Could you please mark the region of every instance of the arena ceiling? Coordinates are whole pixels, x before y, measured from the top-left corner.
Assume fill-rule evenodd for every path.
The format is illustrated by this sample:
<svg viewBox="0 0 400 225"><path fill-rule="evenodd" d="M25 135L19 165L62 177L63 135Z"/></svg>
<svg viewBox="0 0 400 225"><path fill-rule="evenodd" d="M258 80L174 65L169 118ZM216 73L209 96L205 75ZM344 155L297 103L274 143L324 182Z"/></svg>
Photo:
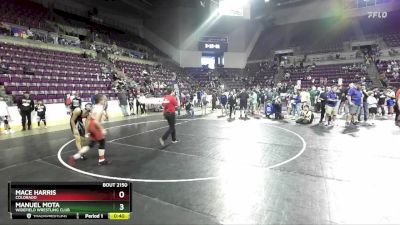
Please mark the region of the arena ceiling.
<svg viewBox="0 0 400 225"><path fill-rule="evenodd" d="M151 17L153 14L155 9L164 8L172 8L182 6L182 7L201 8L202 5L207 5L211 1L216 1L214 0L87 0L83 1L75 0L91 7L94 8L94 7L103 8L115 11L121 14L144 18L147 17ZM295 6L313 1L322 1L320 0L269 0L268 4L275 7L288 7ZM260 1L266 1L264 0L248 0L253 2Z"/></svg>
<svg viewBox="0 0 400 225"><path fill-rule="evenodd" d="M87 0L83 2L89 6L93 7L104 8L126 14L130 14L137 17L144 16L151 16L154 10L158 8L172 8L180 6L191 7L196 7L200 6L200 0Z"/></svg>

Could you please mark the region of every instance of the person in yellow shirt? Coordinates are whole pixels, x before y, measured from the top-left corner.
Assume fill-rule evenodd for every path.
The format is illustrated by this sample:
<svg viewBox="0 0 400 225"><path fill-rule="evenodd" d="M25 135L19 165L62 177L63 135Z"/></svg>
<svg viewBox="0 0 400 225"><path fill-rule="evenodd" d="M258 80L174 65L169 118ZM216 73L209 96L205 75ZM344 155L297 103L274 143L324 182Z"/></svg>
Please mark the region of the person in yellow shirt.
<svg viewBox="0 0 400 225"><path fill-rule="evenodd" d="M301 107L302 107L307 104L308 105L310 105L311 102L310 97L311 99L310 93L305 89L307 88L303 88L301 92L300 93Z"/></svg>

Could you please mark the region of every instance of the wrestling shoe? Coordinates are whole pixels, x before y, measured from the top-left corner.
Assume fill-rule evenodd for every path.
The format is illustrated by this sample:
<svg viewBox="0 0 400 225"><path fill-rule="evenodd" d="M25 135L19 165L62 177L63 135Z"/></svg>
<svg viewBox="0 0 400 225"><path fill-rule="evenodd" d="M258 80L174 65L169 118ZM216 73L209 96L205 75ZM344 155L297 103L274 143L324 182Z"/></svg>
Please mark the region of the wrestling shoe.
<svg viewBox="0 0 400 225"><path fill-rule="evenodd" d="M81 154L80 159L82 160L86 160L88 158L86 154Z"/></svg>
<svg viewBox="0 0 400 225"><path fill-rule="evenodd" d="M98 162L99 167L100 166L107 165L111 164L111 161L105 160L104 161Z"/></svg>

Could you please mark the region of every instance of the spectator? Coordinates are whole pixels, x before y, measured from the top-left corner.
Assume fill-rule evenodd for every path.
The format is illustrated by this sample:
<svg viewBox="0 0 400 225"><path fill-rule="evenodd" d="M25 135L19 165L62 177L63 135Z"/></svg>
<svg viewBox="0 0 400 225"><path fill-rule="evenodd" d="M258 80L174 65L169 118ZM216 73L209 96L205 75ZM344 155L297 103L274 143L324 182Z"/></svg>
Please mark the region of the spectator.
<svg viewBox="0 0 400 225"><path fill-rule="evenodd" d="M257 105L257 101L258 97L256 91L253 91L250 97L250 109L253 116L255 114L255 110Z"/></svg>
<svg viewBox="0 0 400 225"><path fill-rule="evenodd" d="M71 114L71 110L70 109L72 101L71 96L69 93L67 94L66 95L64 100L65 108L66 106L67 115L70 115Z"/></svg>
<svg viewBox="0 0 400 225"><path fill-rule="evenodd" d="M311 90L309 91L311 106L313 107L315 106L315 102L317 94L318 94L315 86L312 86Z"/></svg>
<svg viewBox="0 0 400 225"><path fill-rule="evenodd" d="M37 123L39 128L41 127L40 124L40 123L42 120L44 124L44 128L47 128L46 117L46 107L41 100L39 100L37 105L35 106L35 110L37 113Z"/></svg>
<svg viewBox="0 0 400 225"><path fill-rule="evenodd" d="M372 126L373 124L374 126L374 122L377 112L377 100L374 96L372 91L368 92L368 94L367 101L369 113L369 118Z"/></svg>
<svg viewBox="0 0 400 225"><path fill-rule="evenodd" d="M197 93L196 97L197 95L197 106L200 107L201 105L201 91L197 91L196 95Z"/></svg>
<svg viewBox="0 0 400 225"><path fill-rule="evenodd" d="M128 99L129 107L130 111L130 115L135 115L135 103L136 103L135 99L135 95L133 92L129 94Z"/></svg>
<svg viewBox="0 0 400 225"><path fill-rule="evenodd" d="M7 103L5 102L3 97L0 97L0 126L2 121L4 124L4 132L5 134L9 134L13 133L9 124L9 122L11 119L10 114L9 112Z"/></svg>
<svg viewBox="0 0 400 225"><path fill-rule="evenodd" d="M304 105L303 108L302 113L301 111L299 119L296 120L296 123L303 124L311 124L313 120L314 116L308 105Z"/></svg>
<svg viewBox="0 0 400 225"><path fill-rule="evenodd" d="M357 83L356 87L350 88L347 95L348 100L349 104L349 114L347 118L346 126L349 126L351 122L353 125L357 125L358 123L356 120L362 103L362 99L361 84L359 83Z"/></svg>
<svg viewBox="0 0 400 225"><path fill-rule="evenodd" d="M276 97L273 101L273 105L275 117L275 119L279 120L284 118L282 114L282 104L280 96L276 96Z"/></svg>
<svg viewBox="0 0 400 225"><path fill-rule="evenodd" d="M339 107L338 114L342 115L343 112L344 114L344 115L346 118L348 113L348 109L347 92L349 91L344 88L343 87L340 91L340 103Z"/></svg>
<svg viewBox="0 0 400 225"><path fill-rule="evenodd" d="M258 97L258 111L260 111L260 109L264 110L265 98L265 94L263 90L262 89Z"/></svg>
<svg viewBox="0 0 400 225"><path fill-rule="evenodd" d="M320 106L321 113L320 114L320 119L319 123L321 124L323 123L326 111L326 106L327 94L330 90L330 88L328 86L326 92L324 87L322 87L318 98L318 102Z"/></svg>
<svg viewBox="0 0 400 225"><path fill-rule="evenodd" d="M336 95L337 88L338 87L334 85L330 91L326 94L326 103L325 110L326 112L325 123L326 121L325 126L334 125L334 124L336 117L337 112L336 111L337 107L336 107L338 100L337 93Z"/></svg>
<svg viewBox="0 0 400 225"><path fill-rule="evenodd" d="M81 107L82 103L82 101L80 97L80 94L78 93L73 92L73 94L69 97L73 100L71 100L71 104L70 107L72 113L74 109L80 107Z"/></svg>
<svg viewBox="0 0 400 225"><path fill-rule="evenodd" d="M2 58L4 57L0 57L0 74L4 74L9 73L9 68L4 59Z"/></svg>
<svg viewBox="0 0 400 225"><path fill-rule="evenodd" d="M34 102L31 98L29 92L25 92L23 98L19 100L18 105L18 110L22 118L22 131L25 131L26 129L26 123L27 121L28 129L29 130L31 130L31 114L34 109Z"/></svg>
<svg viewBox="0 0 400 225"><path fill-rule="evenodd" d="M127 109L128 103L128 99L126 94L124 90L123 90L118 93L118 95L119 105L122 111L123 116L125 117L129 116Z"/></svg>
<svg viewBox="0 0 400 225"><path fill-rule="evenodd" d="M145 98L145 97L142 93L138 95L137 94L136 101L136 111L137 113L135 114L139 115L139 110L140 108L141 115L142 115L146 113L145 104L146 103L142 103Z"/></svg>
<svg viewBox="0 0 400 225"><path fill-rule="evenodd" d="M247 104L249 97L248 93L247 93L244 88L241 93L240 93L238 97L239 97L240 105L240 119L244 118L242 116L242 112L244 112L245 118L246 120L247 118Z"/></svg>
<svg viewBox="0 0 400 225"><path fill-rule="evenodd" d="M35 75L33 68L30 66L26 65L24 66L23 67L23 74L30 75Z"/></svg>
<svg viewBox="0 0 400 225"><path fill-rule="evenodd" d="M97 89L95 92L96 93L91 96L91 101L92 105L95 105L95 102L96 96L98 93Z"/></svg>
<svg viewBox="0 0 400 225"><path fill-rule="evenodd" d="M215 108L216 109L217 95L215 92L212 94L212 110L213 112Z"/></svg>
<svg viewBox="0 0 400 225"><path fill-rule="evenodd" d="M301 99L300 97L297 89L295 89L293 94L292 95L290 100L291 104L292 114L294 120L299 116L300 112L300 105Z"/></svg>
<svg viewBox="0 0 400 225"><path fill-rule="evenodd" d="M388 98L386 103L388 108L388 116L392 117L394 112L394 107L396 103L395 96L393 95L388 95Z"/></svg>
<svg viewBox="0 0 400 225"><path fill-rule="evenodd" d="M311 100L310 99L310 94L304 87L300 93L300 98L302 106L306 104L309 105L310 105Z"/></svg>
<svg viewBox="0 0 400 225"><path fill-rule="evenodd" d="M201 101L202 115L206 115L207 111L207 106L208 102L207 97L207 93L204 91L201 95Z"/></svg>
<svg viewBox="0 0 400 225"><path fill-rule="evenodd" d="M186 113L188 117L189 118L193 118L194 116L194 111L193 106L191 102L192 101L187 100L185 106Z"/></svg>
<svg viewBox="0 0 400 225"><path fill-rule="evenodd" d="M286 80L290 79L290 73L288 72L285 73L285 78Z"/></svg>
<svg viewBox="0 0 400 225"><path fill-rule="evenodd" d="M362 85L363 102L363 104L361 106L360 112L358 116L358 121L361 122L361 114L365 115L364 116L364 122L367 123L369 111L368 103L367 100L368 96L369 96L365 85Z"/></svg>
<svg viewBox="0 0 400 225"><path fill-rule="evenodd" d="M228 99L229 109L230 110L229 115L230 120L232 117L232 112L234 112L234 117L235 115L236 109L235 111L236 105L236 96L232 93L234 92L230 92L229 95Z"/></svg>
<svg viewBox="0 0 400 225"><path fill-rule="evenodd" d="M109 121L109 117L107 109L108 109L108 99L106 95L103 96L106 98L104 104L104 121Z"/></svg>
<svg viewBox="0 0 400 225"><path fill-rule="evenodd" d="M375 97L378 99L378 114L381 116L385 116L386 112L385 111L385 105L387 96L385 94L383 90L380 90Z"/></svg>
<svg viewBox="0 0 400 225"><path fill-rule="evenodd" d="M395 103L394 109L396 114L395 119L395 124L396 126L400 126L399 115L400 117L400 87L396 92L395 96L396 100L396 105Z"/></svg>

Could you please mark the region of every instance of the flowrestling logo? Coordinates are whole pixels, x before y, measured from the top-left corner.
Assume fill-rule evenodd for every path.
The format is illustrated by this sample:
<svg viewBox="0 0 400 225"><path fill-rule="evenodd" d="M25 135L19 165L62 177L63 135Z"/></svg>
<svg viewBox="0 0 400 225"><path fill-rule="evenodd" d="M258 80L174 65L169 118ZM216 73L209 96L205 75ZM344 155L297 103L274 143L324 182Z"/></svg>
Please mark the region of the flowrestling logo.
<svg viewBox="0 0 400 225"><path fill-rule="evenodd" d="M368 18L371 19L386 19L388 16L388 12L384 11L384 12L373 11L375 12L368 12Z"/></svg>

